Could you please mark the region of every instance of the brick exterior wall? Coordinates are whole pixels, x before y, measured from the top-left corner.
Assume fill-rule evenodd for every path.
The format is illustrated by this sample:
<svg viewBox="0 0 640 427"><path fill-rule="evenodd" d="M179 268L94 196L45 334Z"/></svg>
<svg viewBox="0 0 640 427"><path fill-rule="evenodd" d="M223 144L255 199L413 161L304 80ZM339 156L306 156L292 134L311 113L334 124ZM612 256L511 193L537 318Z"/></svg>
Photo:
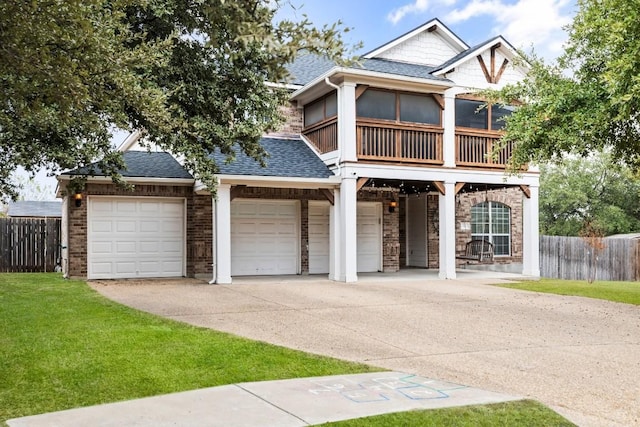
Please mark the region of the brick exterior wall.
<svg viewBox="0 0 640 427"><path fill-rule="evenodd" d="M186 199L187 230L186 259L186 274L190 277L211 273L212 255L211 245L212 237L211 196L195 196L191 186L151 185L136 185L133 191L122 189L112 184L97 184L89 183L83 193L84 202L80 208L76 207L74 203L68 203L69 232L68 241L68 270L71 277L87 277L87 197L94 196L107 196L140 197L148 196L168 198L178 197Z"/></svg>
<svg viewBox="0 0 640 427"><path fill-rule="evenodd" d="M299 108L293 103L288 104L280 107L280 111L285 118L285 123L281 125L278 129L268 133L267 136L284 137L298 137L302 133L303 125L303 110Z"/></svg>
<svg viewBox="0 0 640 427"><path fill-rule="evenodd" d="M456 198L456 253L460 254L464 253L467 242L471 240L471 230L462 230L462 223L471 223L471 206L488 200L503 203L511 208L511 256L499 256L494 258L494 262L500 264L518 263L522 261L523 243L522 239L523 229L523 193L518 187L509 188L472 193L459 194ZM428 269L439 269L439 230L433 226L433 218L437 218L439 213L438 194L427 194L427 233ZM401 266L406 265L406 223L404 203L400 203L402 207L399 219L399 233L401 252L399 259ZM465 262L458 259L457 264L461 266Z"/></svg>

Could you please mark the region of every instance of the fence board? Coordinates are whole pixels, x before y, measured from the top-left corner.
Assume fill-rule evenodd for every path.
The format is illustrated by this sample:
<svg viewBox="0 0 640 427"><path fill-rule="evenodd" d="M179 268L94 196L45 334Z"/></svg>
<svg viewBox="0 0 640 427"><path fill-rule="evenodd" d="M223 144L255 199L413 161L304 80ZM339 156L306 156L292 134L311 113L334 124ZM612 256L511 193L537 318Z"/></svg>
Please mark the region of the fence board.
<svg viewBox="0 0 640 427"><path fill-rule="evenodd" d="M38 219L28 218L0 218L0 272L40 272L53 271L59 264L61 256L61 220L57 218Z"/></svg>
<svg viewBox="0 0 640 427"><path fill-rule="evenodd" d="M639 245L640 241L636 239L608 238L604 239L605 248L597 255L595 264L591 265L590 260L593 249L589 247L583 239L578 237L550 236L540 236L540 264L542 277L575 280L587 280L591 268L596 268L596 280L629 281L640 281L640 263L638 257L640 253Z"/></svg>

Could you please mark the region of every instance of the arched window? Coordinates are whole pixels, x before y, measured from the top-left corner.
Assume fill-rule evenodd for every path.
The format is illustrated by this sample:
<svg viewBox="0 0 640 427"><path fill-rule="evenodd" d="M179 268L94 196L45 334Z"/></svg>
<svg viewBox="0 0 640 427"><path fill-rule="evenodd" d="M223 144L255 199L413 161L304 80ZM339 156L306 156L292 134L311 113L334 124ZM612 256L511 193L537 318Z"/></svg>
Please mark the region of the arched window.
<svg viewBox="0 0 640 427"><path fill-rule="evenodd" d="M509 256L511 253L510 242L510 233L511 229L510 222L510 209L507 205L497 202L482 202L471 207L471 227L472 239L486 240L494 244L494 255Z"/></svg>

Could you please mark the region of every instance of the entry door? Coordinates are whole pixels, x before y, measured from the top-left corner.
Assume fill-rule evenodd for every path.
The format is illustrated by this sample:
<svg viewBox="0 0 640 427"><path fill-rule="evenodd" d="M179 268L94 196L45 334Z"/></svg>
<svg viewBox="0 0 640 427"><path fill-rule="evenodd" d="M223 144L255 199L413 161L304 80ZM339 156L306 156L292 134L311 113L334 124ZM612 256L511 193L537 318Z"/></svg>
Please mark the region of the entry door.
<svg viewBox="0 0 640 427"><path fill-rule="evenodd" d="M407 205L406 224L407 222L407 266L428 268L427 257L427 238L426 215L427 210L426 201L427 197L413 198L410 197L406 199Z"/></svg>
<svg viewBox="0 0 640 427"><path fill-rule="evenodd" d="M358 202L357 207L357 272L375 272L382 271L382 204L378 202Z"/></svg>
<svg viewBox="0 0 640 427"><path fill-rule="evenodd" d="M309 274L322 274L329 273L330 263L330 228L329 224L330 210L330 205L328 202L316 201L309 201L308 231L309 235Z"/></svg>

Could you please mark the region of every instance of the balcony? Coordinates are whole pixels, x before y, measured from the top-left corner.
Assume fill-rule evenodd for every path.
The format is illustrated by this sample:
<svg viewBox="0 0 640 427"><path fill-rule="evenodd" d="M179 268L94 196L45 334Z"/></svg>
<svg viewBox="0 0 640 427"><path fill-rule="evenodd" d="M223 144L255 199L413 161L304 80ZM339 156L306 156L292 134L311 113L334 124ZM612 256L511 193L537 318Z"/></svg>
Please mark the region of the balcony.
<svg viewBox="0 0 640 427"><path fill-rule="evenodd" d="M357 160L366 161L389 161L401 163L422 164L439 166L444 164L443 153L443 129L438 127L406 123L390 123L376 120L358 119L356 123ZM502 135L495 132L479 131L456 128L455 137L455 146L456 166L479 168L505 169L513 149L511 143L502 149L494 159L490 154ZM338 150L338 129L336 117L303 130L303 134L311 141L321 154Z"/></svg>
<svg viewBox="0 0 640 427"><path fill-rule="evenodd" d="M488 168L505 168L512 154L513 144L510 143L499 151L494 159L491 155L494 147L500 139L502 135L495 133L489 133L482 131L462 130L458 128L455 133L456 155L456 166Z"/></svg>

